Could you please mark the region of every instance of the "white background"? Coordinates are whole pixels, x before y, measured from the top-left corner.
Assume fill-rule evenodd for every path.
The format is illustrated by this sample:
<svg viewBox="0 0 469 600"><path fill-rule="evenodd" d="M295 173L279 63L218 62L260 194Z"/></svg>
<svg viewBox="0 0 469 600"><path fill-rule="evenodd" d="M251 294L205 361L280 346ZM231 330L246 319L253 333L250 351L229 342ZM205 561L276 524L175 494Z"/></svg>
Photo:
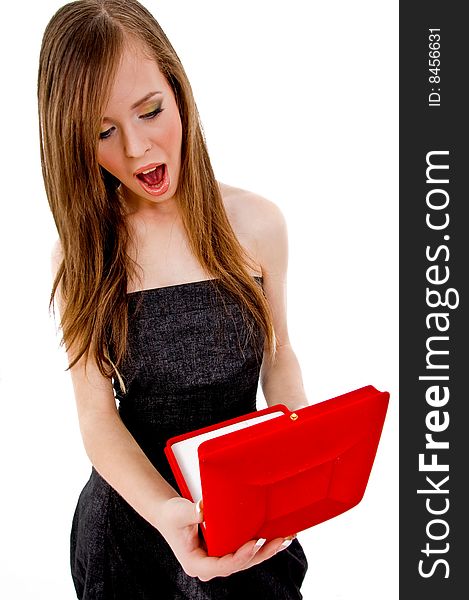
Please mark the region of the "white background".
<svg viewBox="0 0 469 600"><path fill-rule="evenodd" d="M361 0L267 2L239 0L235 2L146 0L145 5L153 12L179 54L194 89L217 179L256 192L277 203L286 217L289 233L288 317L291 340L299 360L309 401L318 402L368 384L391 393L390 407L369 484L362 503L342 516L298 534L310 564L302 591L306 600L394 600L398 598L397 375L398 288L397 105L397 2ZM7 599L63 600L75 598L68 563L70 522L80 490L88 478L90 467L80 438L71 383L53 319L47 314L50 289L50 251L56 236L41 178L37 125L36 76L41 36L49 19L62 2L28 0L2 6L1 64L2 172L1 235L0 452L2 462L0 596Z"/></svg>

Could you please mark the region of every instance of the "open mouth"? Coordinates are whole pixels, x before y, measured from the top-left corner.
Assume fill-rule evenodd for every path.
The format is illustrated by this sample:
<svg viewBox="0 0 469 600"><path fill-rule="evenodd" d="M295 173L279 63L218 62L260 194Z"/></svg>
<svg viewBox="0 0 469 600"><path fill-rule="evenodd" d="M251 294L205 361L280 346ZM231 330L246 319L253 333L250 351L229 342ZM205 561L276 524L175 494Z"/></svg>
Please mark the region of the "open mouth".
<svg viewBox="0 0 469 600"><path fill-rule="evenodd" d="M149 187L156 187L160 186L163 181L165 173L165 164L162 164L147 171L137 174L137 178L143 182Z"/></svg>
<svg viewBox="0 0 469 600"><path fill-rule="evenodd" d="M144 191L154 196L159 196L164 194L169 190L170 184L170 179L168 169L165 163L163 163L135 175Z"/></svg>

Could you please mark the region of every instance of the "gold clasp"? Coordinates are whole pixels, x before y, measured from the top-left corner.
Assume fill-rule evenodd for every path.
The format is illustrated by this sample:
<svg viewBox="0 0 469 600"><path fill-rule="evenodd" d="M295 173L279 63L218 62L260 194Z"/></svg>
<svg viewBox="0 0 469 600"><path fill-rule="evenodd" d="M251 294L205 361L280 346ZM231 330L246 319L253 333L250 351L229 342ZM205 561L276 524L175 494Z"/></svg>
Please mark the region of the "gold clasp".
<svg viewBox="0 0 469 600"><path fill-rule="evenodd" d="M294 421L298 419L298 415L295 413L291 413L290 418L290 419Z"/></svg>

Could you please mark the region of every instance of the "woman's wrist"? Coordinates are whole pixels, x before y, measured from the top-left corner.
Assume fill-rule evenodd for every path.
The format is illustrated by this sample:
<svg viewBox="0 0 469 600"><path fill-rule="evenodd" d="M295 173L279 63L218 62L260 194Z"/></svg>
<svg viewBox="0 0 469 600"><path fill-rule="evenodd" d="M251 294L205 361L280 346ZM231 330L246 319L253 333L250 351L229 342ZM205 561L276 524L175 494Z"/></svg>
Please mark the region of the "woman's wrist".
<svg viewBox="0 0 469 600"><path fill-rule="evenodd" d="M151 519L150 523L164 535L168 528L171 528L171 520L168 515L168 509L173 505L175 501L184 500L181 496L176 493L160 498L153 504Z"/></svg>

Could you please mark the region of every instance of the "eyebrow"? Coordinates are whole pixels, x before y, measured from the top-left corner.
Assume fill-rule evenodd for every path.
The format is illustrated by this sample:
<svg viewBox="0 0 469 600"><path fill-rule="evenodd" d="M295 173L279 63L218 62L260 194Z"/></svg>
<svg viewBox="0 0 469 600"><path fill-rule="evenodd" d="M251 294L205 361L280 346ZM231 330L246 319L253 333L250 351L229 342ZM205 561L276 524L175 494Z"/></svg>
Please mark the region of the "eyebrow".
<svg viewBox="0 0 469 600"><path fill-rule="evenodd" d="M152 91L154 92L150 92L144 97L140 100L133 104L131 107L132 110L138 107L146 101L150 99L152 97L157 94L162 94L162 92L160 91Z"/></svg>
<svg viewBox="0 0 469 600"><path fill-rule="evenodd" d="M152 91L147 94L142 98L133 104L129 109L133 110L141 105L148 100L154 96L158 94L162 94L162 92L160 91ZM103 117L103 121L110 120L112 120L108 117Z"/></svg>

